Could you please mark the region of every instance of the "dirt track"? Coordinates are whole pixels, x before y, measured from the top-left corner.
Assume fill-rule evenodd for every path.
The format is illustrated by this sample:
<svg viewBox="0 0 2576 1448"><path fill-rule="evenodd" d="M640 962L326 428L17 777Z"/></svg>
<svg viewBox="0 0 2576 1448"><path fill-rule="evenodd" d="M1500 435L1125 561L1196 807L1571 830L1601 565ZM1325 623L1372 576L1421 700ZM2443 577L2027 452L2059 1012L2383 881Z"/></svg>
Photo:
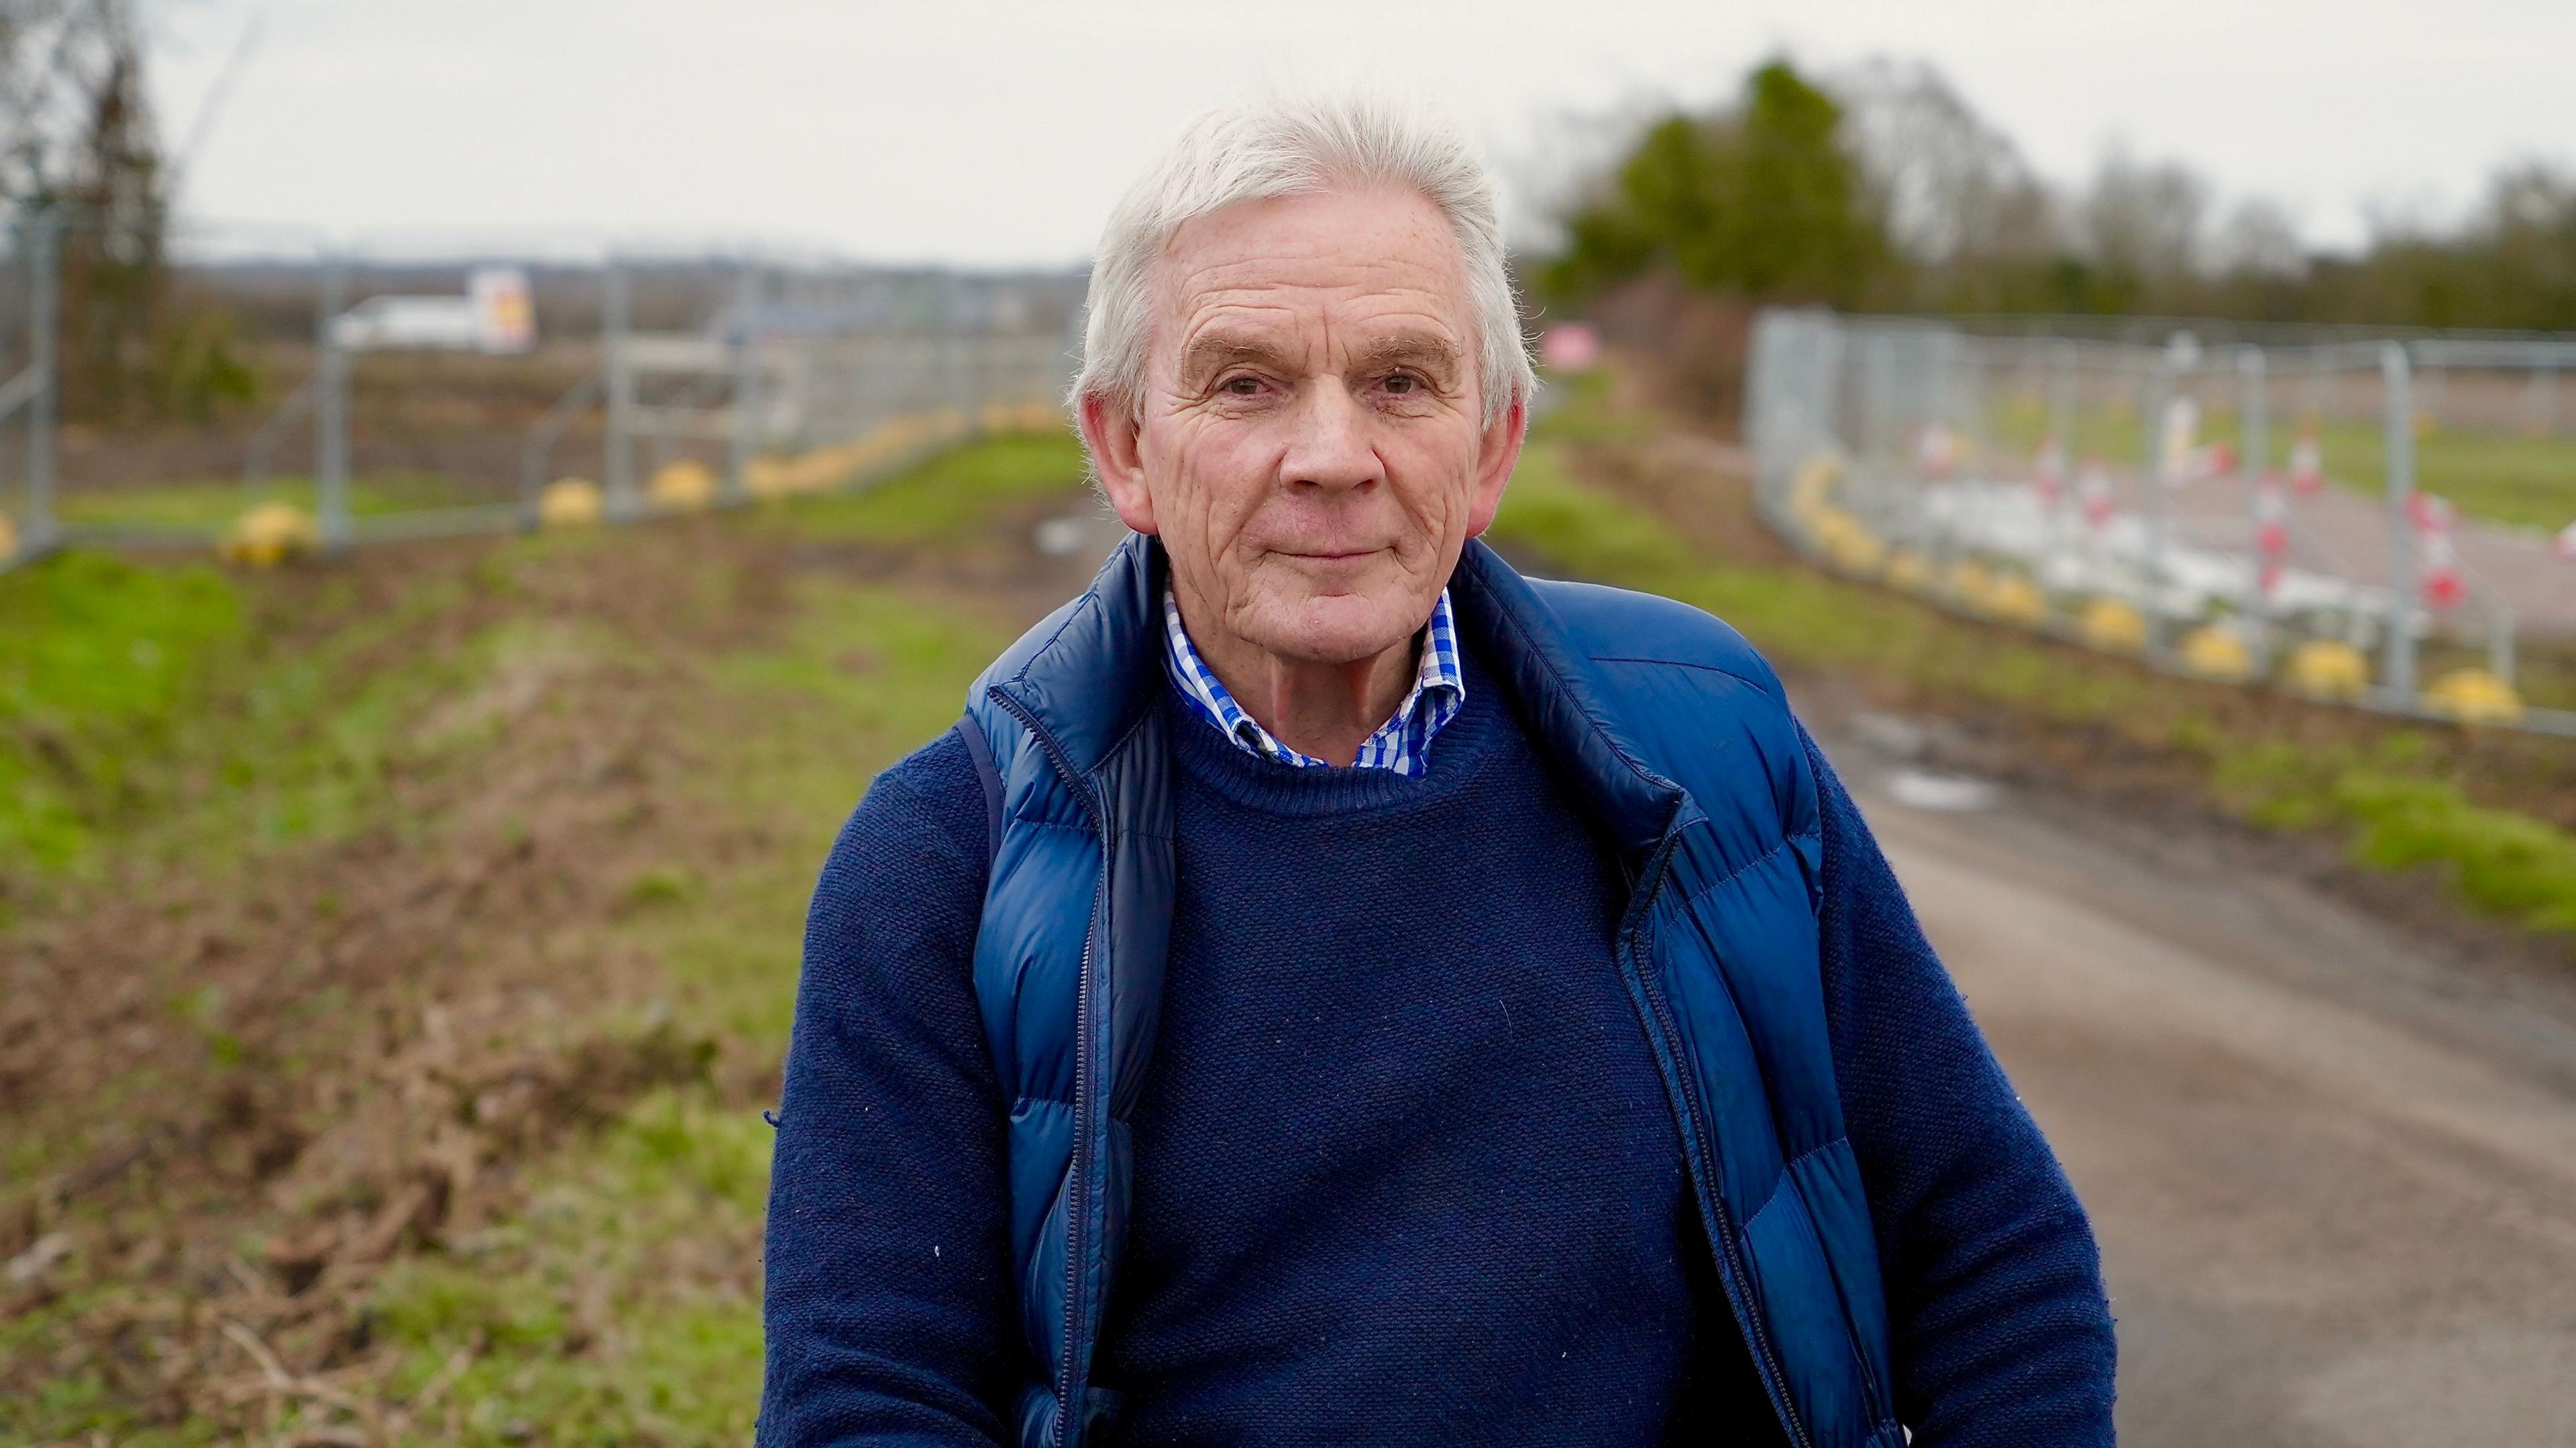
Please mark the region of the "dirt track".
<svg viewBox="0 0 2576 1448"><path fill-rule="evenodd" d="M2121 1439L2135 1448L2233 1443L2322 1448L2576 1443L2576 981L2442 958L2300 887L2234 872L2167 846L2100 844L2118 823L2070 821L2009 797L1982 813L1930 814L1903 807L1878 788L1894 765L1848 745L1836 752L1932 935L2097 1221L2121 1335Z"/></svg>

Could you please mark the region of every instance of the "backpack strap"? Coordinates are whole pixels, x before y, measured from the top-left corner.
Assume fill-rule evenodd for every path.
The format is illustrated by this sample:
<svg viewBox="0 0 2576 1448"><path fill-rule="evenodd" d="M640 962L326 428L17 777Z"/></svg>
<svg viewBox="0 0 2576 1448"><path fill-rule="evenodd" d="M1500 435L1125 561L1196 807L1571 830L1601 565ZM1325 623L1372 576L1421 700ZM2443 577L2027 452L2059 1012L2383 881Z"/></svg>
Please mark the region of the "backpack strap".
<svg viewBox="0 0 2576 1448"><path fill-rule="evenodd" d="M1004 790L996 759L983 730L971 716L961 718L953 728L967 749L983 792L986 808L988 869L997 857L1004 824Z"/></svg>

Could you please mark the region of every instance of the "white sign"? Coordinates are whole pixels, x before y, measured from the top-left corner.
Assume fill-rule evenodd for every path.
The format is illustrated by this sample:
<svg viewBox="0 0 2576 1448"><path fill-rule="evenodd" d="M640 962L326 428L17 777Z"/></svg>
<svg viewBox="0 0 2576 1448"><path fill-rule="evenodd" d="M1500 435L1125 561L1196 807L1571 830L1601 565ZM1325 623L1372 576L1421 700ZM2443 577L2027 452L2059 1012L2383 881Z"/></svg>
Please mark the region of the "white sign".
<svg viewBox="0 0 2576 1448"><path fill-rule="evenodd" d="M480 350L492 353L523 353L531 348L534 341L534 318L530 284L524 271L514 267L485 267L468 274L468 295L476 311Z"/></svg>
<svg viewBox="0 0 2576 1448"><path fill-rule="evenodd" d="M333 341L346 350L412 349L474 351L494 354L523 353L534 344L533 308L526 273L510 266L475 269L468 277L468 292L462 296L381 296L368 299L332 320Z"/></svg>

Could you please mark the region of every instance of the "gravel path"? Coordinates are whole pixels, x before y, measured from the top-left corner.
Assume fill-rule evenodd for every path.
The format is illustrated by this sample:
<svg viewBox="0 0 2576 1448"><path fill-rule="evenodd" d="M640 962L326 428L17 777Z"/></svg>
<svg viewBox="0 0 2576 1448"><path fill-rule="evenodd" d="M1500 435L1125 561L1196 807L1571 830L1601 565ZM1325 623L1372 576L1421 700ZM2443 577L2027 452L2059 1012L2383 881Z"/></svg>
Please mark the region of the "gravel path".
<svg viewBox="0 0 2576 1448"><path fill-rule="evenodd" d="M2120 830L2072 829L2010 799L1971 813L1929 813L1895 801L1926 796L1856 748L1837 752L1931 933L2098 1222L2122 1340L2121 1438L2133 1448L2233 1443L2322 1448L2576 1444L2576 981L2445 958L2298 886L2226 873L2168 845L2145 852L2100 843Z"/></svg>

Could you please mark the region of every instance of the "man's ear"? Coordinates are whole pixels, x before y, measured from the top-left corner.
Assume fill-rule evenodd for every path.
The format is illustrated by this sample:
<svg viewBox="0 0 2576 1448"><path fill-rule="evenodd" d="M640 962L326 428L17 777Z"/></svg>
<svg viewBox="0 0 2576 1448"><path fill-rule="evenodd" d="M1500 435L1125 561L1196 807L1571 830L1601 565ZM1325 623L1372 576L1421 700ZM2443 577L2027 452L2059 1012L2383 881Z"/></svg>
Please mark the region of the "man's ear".
<svg viewBox="0 0 2576 1448"><path fill-rule="evenodd" d="M1138 533L1153 534L1157 531L1152 503L1141 462L1140 425L1131 408L1099 393L1084 394L1078 407L1077 422L1096 474L1115 512L1126 526Z"/></svg>
<svg viewBox="0 0 2576 1448"><path fill-rule="evenodd" d="M1516 398L1503 414L1486 426L1481 440L1471 500L1468 537L1479 536L1490 528L1522 448L1526 430L1526 400Z"/></svg>

